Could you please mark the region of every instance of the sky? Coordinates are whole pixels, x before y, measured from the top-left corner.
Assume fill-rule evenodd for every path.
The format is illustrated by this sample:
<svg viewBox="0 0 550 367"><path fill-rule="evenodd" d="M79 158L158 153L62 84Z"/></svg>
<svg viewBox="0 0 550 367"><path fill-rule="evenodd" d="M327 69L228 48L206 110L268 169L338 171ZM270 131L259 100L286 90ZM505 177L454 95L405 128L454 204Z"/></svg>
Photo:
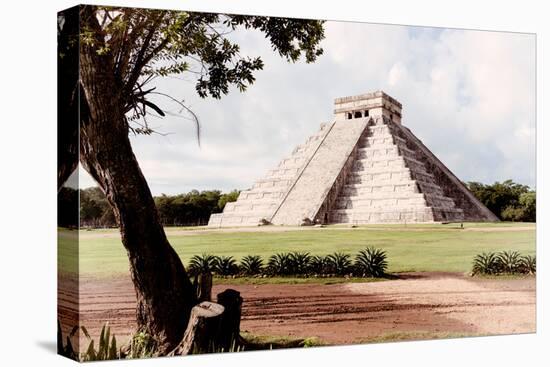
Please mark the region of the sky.
<svg viewBox="0 0 550 367"><path fill-rule="evenodd" d="M244 94L235 89L220 100L198 98L194 88L194 79L187 75L157 79L154 83L159 91L183 100L201 120L201 144L197 142L195 127L175 103L158 95L154 101L172 114L164 118L150 118L149 122L157 131L168 135L131 136L136 156L154 195L183 193L195 189L201 190L216 189L224 191L247 188L318 130L320 124L333 120L333 102L335 98L383 90L403 104L403 123L461 180L488 183L510 179L535 188L535 102L536 98L535 51L535 35L525 34L330 21L325 23L324 53L314 64L287 62L272 51L269 43L260 32L250 30L232 33L231 37L241 45L241 55L263 57L264 70L256 72L256 81ZM88 187L97 184L80 168L80 187Z"/></svg>

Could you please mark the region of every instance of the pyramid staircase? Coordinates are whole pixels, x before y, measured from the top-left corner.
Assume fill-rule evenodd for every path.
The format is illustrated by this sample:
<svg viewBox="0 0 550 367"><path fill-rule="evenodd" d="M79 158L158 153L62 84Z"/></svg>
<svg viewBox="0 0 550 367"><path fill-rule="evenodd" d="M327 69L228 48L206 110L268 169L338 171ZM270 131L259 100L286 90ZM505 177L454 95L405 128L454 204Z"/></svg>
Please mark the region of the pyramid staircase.
<svg viewBox="0 0 550 367"><path fill-rule="evenodd" d="M381 91L363 95L339 98L335 102L335 122L320 125L321 130L309 138L263 178L257 181L251 189L242 191L236 202L226 204L223 213L213 214L208 222L210 227L244 226L255 226L261 224L298 225L321 223L342 223L357 224L380 223L412 223L466 221L494 221L498 220L432 152L407 128L401 125L401 104Z"/></svg>
<svg viewBox="0 0 550 367"><path fill-rule="evenodd" d="M453 200L445 195L432 174L428 173L424 164L416 159L416 152L407 147L406 140L392 133L389 120L385 123L379 118L379 124L368 126L368 132L359 143L359 149L351 171L346 178L346 182L334 204L334 209L330 211L329 222L334 223L351 223L355 224L378 223L402 223L411 222L458 221L464 219L463 210L456 207Z"/></svg>
<svg viewBox="0 0 550 367"><path fill-rule="evenodd" d="M274 213L279 207L290 190L332 128L334 124L325 123L317 133L309 137L304 144L297 146L289 156L280 161L276 168L268 171L265 177L255 182L252 188L241 192L236 202L226 203L223 213L211 214L208 225L213 227L240 226L254 226L264 221L270 221Z"/></svg>

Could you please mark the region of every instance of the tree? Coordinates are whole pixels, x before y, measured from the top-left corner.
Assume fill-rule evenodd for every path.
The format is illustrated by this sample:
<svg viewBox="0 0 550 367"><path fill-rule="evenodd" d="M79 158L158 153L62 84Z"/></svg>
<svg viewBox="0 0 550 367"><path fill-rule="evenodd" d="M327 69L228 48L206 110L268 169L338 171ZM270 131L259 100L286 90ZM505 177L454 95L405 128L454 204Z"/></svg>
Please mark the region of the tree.
<svg viewBox="0 0 550 367"><path fill-rule="evenodd" d="M511 180L507 180L502 182L496 182L491 185L487 185L477 182L469 182L468 187L476 197L496 215L502 220L517 221L535 221L536 214L536 196L535 192L530 190L528 186L516 183Z"/></svg>
<svg viewBox="0 0 550 367"><path fill-rule="evenodd" d="M237 201L238 198L240 194L240 190L234 190L226 194L221 195L221 196L218 201L217 206L217 210L218 212L222 212L225 206L228 202L232 202Z"/></svg>
<svg viewBox="0 0 550 367"><path fill-rule="evenodd" d="M80 161L85 170L96 180L111 206L120 229L122 242L128 254L131 275L137 296L137 321L139 329L151 335L156 341L158 354L166 354L180 342L191 311L196 302L191 284L181 261L167 240L151 193L131 147L128 133L147 134L153 133L147 122L147 114L154 113L163 116L164 112L147 98L157 91L147 86L155 77L186 73L197 75L196 90L199 96L218 98L228 93L231 84L243 91L255 81L253 73L263 68L262 59L242 57L238 46L225 36L236 28L256 29L264 33L275 51L292 63L304 55L307 62L313 62L323 51L318 45L324 36L321 22L308 20L126 8L80 6L61 13L59 20L59 88L60 108L59 115L60 143L65 145L59 152L58 175L58 190L78 164L75 147L79 146ZM75 123L75 114L79 114L79 126ZM79 142L70 140L79 135ZM178 102L191 113L183 103Z"/></svg>

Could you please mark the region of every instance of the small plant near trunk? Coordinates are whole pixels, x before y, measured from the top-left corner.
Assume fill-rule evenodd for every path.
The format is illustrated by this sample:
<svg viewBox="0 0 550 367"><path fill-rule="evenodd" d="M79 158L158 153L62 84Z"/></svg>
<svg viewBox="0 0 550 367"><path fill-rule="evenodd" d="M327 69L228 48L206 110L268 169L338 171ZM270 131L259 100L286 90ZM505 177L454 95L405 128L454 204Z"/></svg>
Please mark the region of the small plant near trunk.
<svg viewBox="0 0 550 367"><path fill-rule="evenodd" d="M217 258L216 256L208 254L204 254L200 255L194 255L191 259L189 265L188 270L191 275L194 275L202 273L210 273L214 271L215 265Z"/></svg>
<svg viewBox="0 0 550 367"><path fill-rule="evenodd" d="M235 259L231 256L226 257L224 256L215 257L213 265L213 269L216 274L224 276L228 276L235 275L239 272L239 268L237 264Z"/></svg>

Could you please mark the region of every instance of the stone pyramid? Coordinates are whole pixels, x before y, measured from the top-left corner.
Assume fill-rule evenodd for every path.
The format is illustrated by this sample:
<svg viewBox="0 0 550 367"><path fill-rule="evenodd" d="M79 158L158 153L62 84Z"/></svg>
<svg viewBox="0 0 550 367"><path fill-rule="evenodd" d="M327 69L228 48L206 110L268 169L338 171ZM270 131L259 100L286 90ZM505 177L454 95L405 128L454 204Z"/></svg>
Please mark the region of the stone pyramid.
<svg viewBox="0 0 550 367"><path fill-rule="evenodd" d="M407 128L401 124L401 104L383 92L377 92L335 99L334 122L322 124L320 130L303 144L296 147L290 156L284 159L262 179L258 180L251 189L242 191L236 202L227 203L222 213L211 215L208 225L214 227L251 226L264 224L287 225L303 225L321 223L369 224L374 223L411 223L473 221L498 221L497 217L478 201L459 179Z"/></svg>

